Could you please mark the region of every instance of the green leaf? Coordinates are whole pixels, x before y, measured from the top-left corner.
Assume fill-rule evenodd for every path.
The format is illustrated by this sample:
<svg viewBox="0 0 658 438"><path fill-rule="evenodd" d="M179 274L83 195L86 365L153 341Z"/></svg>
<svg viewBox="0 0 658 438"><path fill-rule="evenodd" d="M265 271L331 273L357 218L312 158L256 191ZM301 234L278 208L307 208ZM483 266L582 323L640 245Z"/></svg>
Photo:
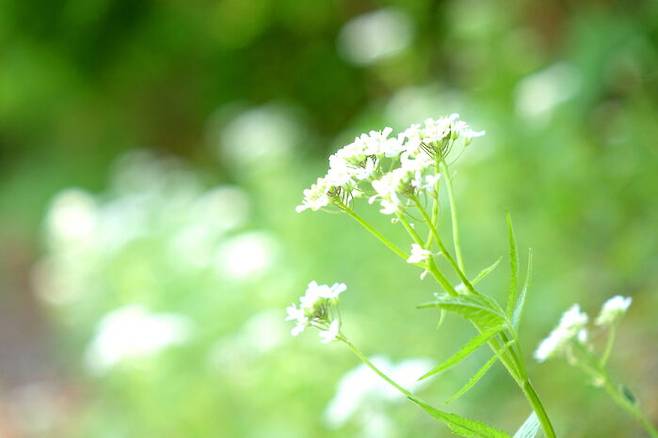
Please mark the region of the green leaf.
<svg viewBox="0 0 658 438"><path fill-rule="evenodd" d="M517 431L512 438L535 438L539 430L540 424L535 412L532 412L530 415Z"/></svg>
<svg viewBox="0 0 658 438"><path fill-rule="evenodd" d="M511 318L517 300L518 290L518 276L519 266L517 245L511 217L511 216L508 212L506 219L508 229L508 237L509 251L510 267L511 273L507 304L507 315Z"/></svg>
<svg viewBox="0 0 658 438"><path fill-rule="evenodd" d="M474 386L487 372L497 361L497 356L493 355L471 378L471 379L447 400L446 399L446 403L450 403L456 400L462 396Z"/></svg>
<svg viewBox="0 0 658 438"><path fill-rule="evenodd" d="M491 265L482 270L471 282L472 286L478 283L496 269L502 259L503 258L500 258L497 260Z"/></svg>
<svg viewBox="0 0 658 438"><path fill-rule="evenodd" d="M416 398L409 398L433 417L441 421L456 435L469 438L511 438L508 434L479 421L468 419L455 414L446 412L439 410Z"/></svg>
<svg viewBox="0 0 658 438"><path fill-rule="evenodd" d="M459 363L499 333L504 327L500 325L481 332L480 334L473 338L467 343L457 352L418 379L419 381L437 374L450 368Z"/></svg>
<svg viewBox="0 0 658 438"><path fill-rule="evenodd" d="M501 314L499 310L494 307L494 303L488 298L482 296L472 295L462 295L458 296L442 295L436 295L436 301L419 305L418 308L440 308L450 312L456 313L476 324L482 330L498 326L504 323L505 319L505 315Z"/></svg>
<svg viewBox="0 0 658 438"><path fill-rule="evenodd" d="M478 383L481 378L485 376L488 371L496 362L502 352L509 346L515 342L513 340L508 342L499 350L497 354L493 356L471 377L467 383L463 386L446 401L446 403L450 403L456 400L462 396Z"/></svg>
<svg viewBox="0 0 658 438"><path fill-rule="evenodd" d="M532 271L533 253L531 247L528 251L528 264L524 284L518 297L512 316L512 323L514 328L518 330L522 316L523 311L525 304L527 293L530 283L532 275Z"/></svg>

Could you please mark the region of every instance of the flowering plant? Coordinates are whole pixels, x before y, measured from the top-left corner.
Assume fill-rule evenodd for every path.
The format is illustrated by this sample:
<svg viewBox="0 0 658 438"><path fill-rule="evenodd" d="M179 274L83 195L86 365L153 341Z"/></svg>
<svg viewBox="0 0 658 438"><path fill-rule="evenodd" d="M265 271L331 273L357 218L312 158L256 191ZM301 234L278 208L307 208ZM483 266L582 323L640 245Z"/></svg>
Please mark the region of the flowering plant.
<svg viewBox="0 0 658 438"><path fill-rule="evenodd" d="M438 310L441 322L446 313L453 313L467 320L477 330L477 335L458 351L432 369L418 376L418 381L435 376L456 365L481 347L487 345L493 355L449 401L461 397L479 381L496 362L500 362L521 390L532 409L532 413L516 433L515 437L535 437L541 427L546 438L557 436L548 415L528 375L525 359L519 340L519 329L532 271L532 251L528 252L527 269L524 281L520 281L518 251L511 218L507 215L510 271L510 279L506 305L502 305L479 288L478 283L497 267L500 260L473 276L467 272L461 249L458 215L453 189L451 167L474 138L484 135L483 131L473 131L456 113L447 117L426 120L423 125L415 124L394 136L391 127L362 135L329 157L329 171L304 192L304 198L296 211L317 210L337 211L348 215L398 257L421 270L420 278L430 275L441 288L432 301L422 304L417 308ZM363 363L410 400L447 426L455 434L467 437L504 437L508 434L483 423L435 408L390 377L349 341L343 331L338 304L339 294L346 290L345 284L322 285L312 282L298 305L288 307L288 319L296 322L291 334L297 335L309 326L318 328L323 342L340 341L349 347ZM536 359L542 360L570 348L574 339L585 342L587 318L577 305L566 313L557 329L542 343L535 354ZM358 205L374 205L395 224L399 224L408 235L407 252L387 237L357 212ZM447 195L451 232L451 249L446 244L446 239L439 226L444 217L439 200ZM601 325L607 325L617 318L622 304L615 302L606 307L597 321Z"/></svg>
<svg viewBox="0 0 658 438"><path fill-rule="evenodd" d="M614 345L617 325L632 303L632 298L616 295L606 301L603 305L594 323L598 330L605 332L607 338L604 349L600 355L596 353L587 325L589 320L588 315L581 311L577 303L564 313L557 327L539 345L535 353L535 357L540 363L552 358L562 357L566 358L568 363L584 371L594 386L603 388L615 403L639 421L651 437L658 437L658 431L640 409L639 403L631 391L624 385L614 382L606 366Z"/></svg>

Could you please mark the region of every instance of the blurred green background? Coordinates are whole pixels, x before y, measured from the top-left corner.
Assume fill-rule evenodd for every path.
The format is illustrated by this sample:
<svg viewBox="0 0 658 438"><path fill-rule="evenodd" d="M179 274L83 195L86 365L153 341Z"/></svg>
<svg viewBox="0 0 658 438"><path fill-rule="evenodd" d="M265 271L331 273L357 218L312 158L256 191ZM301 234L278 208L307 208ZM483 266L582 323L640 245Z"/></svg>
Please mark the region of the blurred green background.
<svg viewBox="0 0 658 438"><path fill-rule="evenodd" d="M302 294L308 280L348 282L343 307L346 332L368 353L385 356L395 364L414 357L440 361L473 334L463 321L450 319L435 331L436 315L414 309L436 289L396 260L344 216L293 213L303 189L325 170L327 154L364 130L395 127L457 111L476 129L486 130L461 159L456 180L468 272L472 275L505 253L504 212L512 212L521 246L535 250L535 273L522 336L527 357L571 303L578 302L592 315L613 292L631 295L635 300L620 332L611 370L632 388L651 417L658 423L658 294L658 1L504 1L222 0L214 2L95 0L0 0L0 435L4 437L389 437L447 436L447 430L408 403L367 398L344 422L332 421L325 412L342 376L358 363L341 345L321 346L315 333L290 338L283 308ZM642 436L636 424L561 360L539 366L531 361L530 372L561 437ZM472 392L449 408L513 431L530 412L521 395L501 369L496 368ZM480 354L421 389L424 397L440 405L486 358ZM482 285L489 292L503 299L506 271L502 267ZM383 216L371 214L372 220L388 232L394 230Z"/></svg>

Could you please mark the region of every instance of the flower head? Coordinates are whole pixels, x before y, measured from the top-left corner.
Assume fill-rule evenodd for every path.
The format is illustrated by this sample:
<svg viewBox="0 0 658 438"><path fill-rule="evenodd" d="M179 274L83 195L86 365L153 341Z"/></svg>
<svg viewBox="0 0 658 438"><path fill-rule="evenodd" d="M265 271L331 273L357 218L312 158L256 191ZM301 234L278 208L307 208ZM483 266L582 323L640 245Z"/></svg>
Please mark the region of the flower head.
<svg viewBox="0 0 658 438"><path fill-rule="evenodd" d="M362 196L367 196L371 205L377 199L381 207L380 212L387 215L399 212L405 197L415 196L421 193L434 190L439 177L438 164L445 159L458 140L465 146L473 138L485 135L483 131L473 131L466 122L460 120L457 113L450 116L425 120L424 124L414 124L396 135L392 135L393 130L387 127L380 131L373 130L356 137L353 142L341 148L329 157L329 168L326 174L318 179L311 187L305 190L303 202L296 208L297 212L308 210L317 211L334 203L341 208Z"/></svg>
<svg viewBox="0 0 658 438"><path fill-rule="evenodd" d="M586 340L587 336L585 327L588 321L588 315L581 311L579 304L575 304L564 313L557 327L540 344L534 354L536 361L543 362L549 358L561 353L574 339Z"/></svg>
<svg viewBox="0 0 658 438"><path fill-rule="evenodd" d="M596 325L603 326L610 326L625 314L632 302L632 297L624 297L620 295L616 295L609 299L604 303L596 320Z"/></svg>
<svg viewBox="0 0 658 438"><path fill-rule="evenodd" d="M296 336L303 332L306 327L311 326L321 329L320 336L323 343L327 343L336 339L340 330L340 320L337 309L338 301L339 296L348 288L344 283L335 283L330 286L311 281L308 285L304 295L299 300L299 305L293 304L286 309L287 313L286 321L295 321L295 325L291 331L292 336Z"/></svg>

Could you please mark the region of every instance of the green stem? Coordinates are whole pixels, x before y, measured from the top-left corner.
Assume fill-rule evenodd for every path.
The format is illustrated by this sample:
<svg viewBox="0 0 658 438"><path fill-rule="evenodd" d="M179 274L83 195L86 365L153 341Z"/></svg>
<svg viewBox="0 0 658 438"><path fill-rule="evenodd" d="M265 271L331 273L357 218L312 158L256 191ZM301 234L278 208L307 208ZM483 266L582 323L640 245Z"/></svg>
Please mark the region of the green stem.
<svg viewBox="0 0 658 438"><path fill-rule="evenodd" d="M427 269L442 287L452 296L457 296L458 292L454 288L450 282L438 268L433 258L430 257L427 264ZM397 213L398 219L412 239L417 245L423 246L423 242L421 238L402 214Z"/></svg>
<svg viewBox="0 0 658 438"><path fill-rule="evenodd" d="M344 204L338 201L336 204L340 209L346 213L355 220L366 230L370 233L381 242L390 250L401 258L406 261L408 257L404 252L393 243L387 239L378 231L372 226L353 210Z"/></svg>
<svg viewBox="0 0 658 438"><path fill-rule="evenodd" d="M608 336L605 349L602 355L599 363L601 368L605 367L605 366L610 355L615 341L616 335L616 325L612 324L609 330Z"/></svg>
<svg viewBox="0 0 658 438"><path fill-rule="evenodd" d="M473 286L467 278L462 268L451 255L443 243L437 230L424 207L417 196L413 195L411 198L427 224L437 243L440 249L463 283L472 293L476 293L476 292Z"/></svg>
<svg viewBox="0 0 658 438"><path fill-rule="evenodd" d="M432 231L433 226L438 228L438 221L440 205L439 200L440 181L437 180L434 186L432 193L432 214L429 233L427 238L426 247L428 250L431 246L434 235ZM439 174L439 168L438 163L435 163L435 174Z"/></svg>
<svg viewBox="0 0 658 438"><path fill-rule="evenodd" d="M461 248L459 230L458 216L453 192L451 176L450 176L448 167L444 160L442 160L441 165L446 181L446 187L450 206L452 230L453 236L453 242L458 265L461 270L465 272Z"/></svg>
<svg viewBox="0 0 658 438"><path fill-rule="evenodd" d="M521 388L528 401L532 405L533 409L536 414L546 438L555 438L556 436L554 429L545 409L537 393L527 377L521 387Z"/></svg>
<svg viewBox="0 0 658 438"><path fill-rule="evenodd" d="M597 361L594 355L581 345L576 342L576 350L580 352L584 360L576 359L576 364L587 373L591 376L594 382L601 384L605 390L615 403L641 423L646 432L653 438L658 438L658 431L647 416L644 414L637 403L630 400L624 393L621 385L614 384L606 368L602 365L602 361Z"/></svg>
<svg viewBox="0 0 658 438"><path fill-rule="evenodd" d="M612 383L607 373L603 372L603 384L606 391L611 397L615 403L640 422L648 434L653 438L658 438L658 431L652 423L640 409L637 404L630 401L622 391L621 385L616 385Z"/></svg>
<svg viewBox="0 0 658 438"><path fill-rule="evenodd" d="M338 339L347 345L350 349L362 362L383 379L392 386L394 387L408 398L415 399L416 397L409 391L400 385L374 365L361 351L346 338L342 334L338 336Z"/></svg>

